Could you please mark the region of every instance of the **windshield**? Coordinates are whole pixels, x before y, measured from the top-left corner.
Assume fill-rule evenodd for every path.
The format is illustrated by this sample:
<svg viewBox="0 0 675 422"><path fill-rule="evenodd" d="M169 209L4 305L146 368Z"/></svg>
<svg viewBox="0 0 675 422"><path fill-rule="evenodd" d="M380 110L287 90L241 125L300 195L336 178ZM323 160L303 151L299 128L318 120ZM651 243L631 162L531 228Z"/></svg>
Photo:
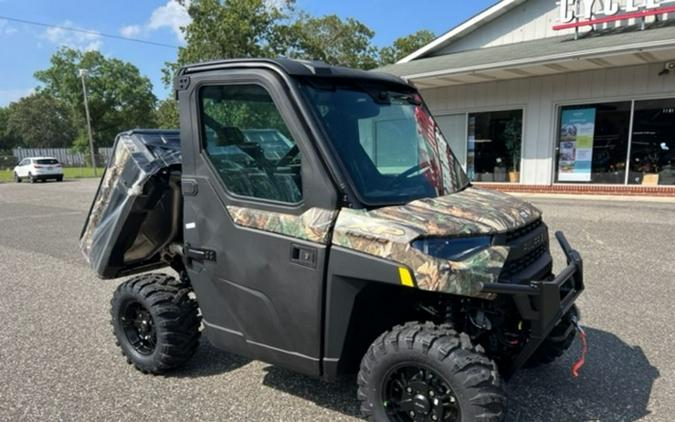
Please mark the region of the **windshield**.
<svg viewBox="0 0 675 422"><path fill-rule="evenodd" d="M412 88L359 82L343 82L308 80L303 83L303 89L329 137L361 200L367 204L381 204L404 203L420 198L441 196L461 190L468 184L468 180L439 129L418 95Z"/></svg>

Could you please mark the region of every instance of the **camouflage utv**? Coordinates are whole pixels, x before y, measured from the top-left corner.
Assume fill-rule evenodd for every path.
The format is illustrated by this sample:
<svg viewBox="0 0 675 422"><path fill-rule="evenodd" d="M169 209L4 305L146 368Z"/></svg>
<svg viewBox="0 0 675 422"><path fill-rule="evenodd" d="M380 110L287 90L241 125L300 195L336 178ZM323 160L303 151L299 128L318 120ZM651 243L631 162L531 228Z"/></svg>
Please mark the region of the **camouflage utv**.
<svg viewBox="0 0 675 422"><path fill-rule="evenodd" d="M506 401L500 382L522 366L553 362L569 347L575 336L577 312L574 302L583 290L582 260L560 233L555 234L567 258L567 266L557 275L553 275L548 230L536 208L510 196L472 186L415 88L401 79L387 75L290 60L230 60L184 67L174 82L180 109L180 131L137 130L120 134L81 236L81 247L93 270L105 280L139 273L118 287L112 299L112 327L127 360L144 373L164 373L185 363L197 349L201 331L217 347L325 380L358 372L358 397L364 417L377 421L497 421L505 417ZM178 276L146 272L161 267L171 267Z"/></svg>

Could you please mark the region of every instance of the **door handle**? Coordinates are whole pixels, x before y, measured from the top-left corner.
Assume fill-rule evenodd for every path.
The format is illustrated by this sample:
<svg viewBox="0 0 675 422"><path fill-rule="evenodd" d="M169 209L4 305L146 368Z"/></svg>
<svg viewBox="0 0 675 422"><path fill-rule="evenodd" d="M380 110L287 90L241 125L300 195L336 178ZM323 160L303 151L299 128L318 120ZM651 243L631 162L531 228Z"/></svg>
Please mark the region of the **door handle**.
<svg viewBox="0 0 675 422"><path fill-rule="evenodd" d="M315 248L293 244L291 246L291 255L290 260L294 263L311 268L316 268L317 249Z"/></svg>
<svg viewBox="0 0 675 422"><path fill-rule="evenodd" d="M216 252L208 249L194 248L187 244L185 246L185 256L189 264L193 260L201 262L208 261L216 262Z"/></svg>

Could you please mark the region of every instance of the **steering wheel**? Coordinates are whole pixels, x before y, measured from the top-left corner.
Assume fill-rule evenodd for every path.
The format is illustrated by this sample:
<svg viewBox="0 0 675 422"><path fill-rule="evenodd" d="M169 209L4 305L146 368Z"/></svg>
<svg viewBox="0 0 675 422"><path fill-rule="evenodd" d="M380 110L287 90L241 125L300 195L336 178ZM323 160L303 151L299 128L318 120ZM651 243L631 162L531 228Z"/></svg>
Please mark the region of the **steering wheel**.
<svg viewBox="0 0 675 422"><path fill-rule="evenodd" d="M419 163L409 168L403 172L394 177L387 185L385 189L390 189L399 184L410 176L422 170L427 169L430 165L426 162L422 162L424 163Z"/></svg>

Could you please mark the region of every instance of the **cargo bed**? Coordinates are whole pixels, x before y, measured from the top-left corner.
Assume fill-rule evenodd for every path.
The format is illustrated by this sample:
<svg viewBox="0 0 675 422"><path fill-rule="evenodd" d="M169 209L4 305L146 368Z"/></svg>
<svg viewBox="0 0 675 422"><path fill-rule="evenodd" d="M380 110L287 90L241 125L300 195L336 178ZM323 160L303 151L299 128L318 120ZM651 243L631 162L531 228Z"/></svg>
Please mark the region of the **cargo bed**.
<svg viewBox="0 0 675 422"><path fill-rule="evenodd" d="M115 141L111 158L102 178L80 237L80 249L91 267L100 278L109 279L133 274L168 265L172 257L169 245L181 237L182 200L180 190L181 154L179 132L175 130L159 130L137 129L119 134Z"/></svg>

